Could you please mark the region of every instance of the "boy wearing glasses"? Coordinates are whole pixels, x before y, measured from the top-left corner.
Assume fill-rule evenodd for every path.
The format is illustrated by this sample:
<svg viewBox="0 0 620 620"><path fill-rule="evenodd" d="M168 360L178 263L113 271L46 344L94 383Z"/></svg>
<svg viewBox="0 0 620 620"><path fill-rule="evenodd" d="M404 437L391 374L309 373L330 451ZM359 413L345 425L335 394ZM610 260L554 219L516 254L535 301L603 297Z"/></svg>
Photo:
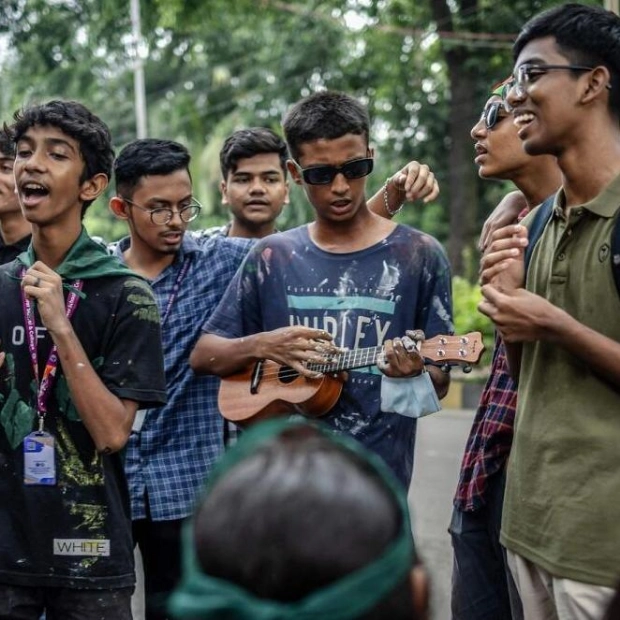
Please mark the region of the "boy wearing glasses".
<svg viewBox="0 0 620 620"><path fill-rule="evenodd" d="M519 599L505 559L505 552L499 543L506 465L511 446L516 404L516 386L508 371L503 343L498 337L494 352L491 371L481 398L465 449L450 527L454 557L452 579L452 620L517 620L523 617ZM504 84L494 89L486 104L480 119L470 131L475 144L475 161L482 179L510 180L520 189L527 205L525 212L536 207L561 186L561 175L554 157L546 155L533 157L524 151L511 115L503 98L508 86Z"/></svg>
<svg viewBox="0 0 620 620"><path fill-rule="evenodd" d="M620 207L620 17L599 7L567 4L542 13L524 26L514 46L516 85L508 94L519 136L527 153L556 155L564 183L555 198L555 209L534 249L525 282L523 252L530 220L497 231L482 263L483 299L479 309L492 318L506 344L512 374L518 378L518 399L514 438L508 468L501 537L528 618L601 619L618 580L620 545L620 474L618 455L620 436L620 305L612 274L611 238Z"/></svg>
<svg viewBox="0 0 620 620"><path fill-rule="evenodd" d="M366 177L373 169L373 152L369 145L369 119L366 109L356 100L343 93L321 92L299 101L284 118L284 130L291 158L287 165L294 182L302 186L315 211L314 222L258 241L232 282L194 350L190 362L195 371L225 376L241 370L260 359L271 359L309 377L316 374L305 366L311 362L329 363L344 348L354 349L386 345L385 361L380 362L381 373L370 367L350 371L339 400L323 419L339 431L351 434L383 457L406 487L411 480L416 419L390 412L386 401L382 411L381 394L387 399L391 390L402 388L435 400L435 389L441 398L447 390L449 379L438 367L429 366L426 373L422 358L414 351L407 351L399 337L411 329L422 329L428 337L452 331L449 264L438 242L428 235L379 217L369 210L365 197Z"/></svg>
<svg viewBox="0 0 620 620"><path fill-rule="evenodd" d="M193 196L192 181L189 170L190 155L183 145L169 140L141 139L128 144L120 153L114 164L116 194L110 201L110 207L117 217L127 222L130 235L119 242L115 249L116 255L136 272L150 280L160 310L168 400L165 406L139 411L127 448L125 466L131 497L134 541L140 549L144 568L147 620L166 619L165 599L180 578L180 528L182 520L191 513L197 493L210 469L223 450L223 419L213 411L217 395L217 380L213 377L197 377L188 366L189 355L200 334L200 327L221 299L223 284L231 280L251 244L249 240L224 238L198 239L186 234L188 223L197 217L201 208Z"/></svg>

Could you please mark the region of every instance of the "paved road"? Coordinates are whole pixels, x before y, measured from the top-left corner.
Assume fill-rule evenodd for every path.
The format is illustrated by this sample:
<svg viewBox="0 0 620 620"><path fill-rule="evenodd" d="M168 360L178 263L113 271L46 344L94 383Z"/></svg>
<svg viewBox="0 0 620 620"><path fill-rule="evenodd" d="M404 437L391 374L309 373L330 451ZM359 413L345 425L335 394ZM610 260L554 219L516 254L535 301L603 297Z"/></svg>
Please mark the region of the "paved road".
<svg viewBox="0 0 620 620"><path fill-rule="evenodd" d="M418 424L414 475L409 497L414 526L414 533L418 550L430 574L432 590L432 620L450 620L450 585L452 565L452 555L450 539L447 529L450 520L453 496L465 443L473 418L473 411L447 410L420 420Z"/></svg>
<svg viewBox="0 0 620 620"><path fill-rule="evenodd" d="M473 417L473 411L446 410L423 419L419 421L413 482L409 495L417 547L430 574L432 589L432 620L450 620L450 583L452 554L449 536L447 530L451 514L452 500L464 447ZM134 620L144 620L140 571L138 566L138 585L134 603Z"/></svg>

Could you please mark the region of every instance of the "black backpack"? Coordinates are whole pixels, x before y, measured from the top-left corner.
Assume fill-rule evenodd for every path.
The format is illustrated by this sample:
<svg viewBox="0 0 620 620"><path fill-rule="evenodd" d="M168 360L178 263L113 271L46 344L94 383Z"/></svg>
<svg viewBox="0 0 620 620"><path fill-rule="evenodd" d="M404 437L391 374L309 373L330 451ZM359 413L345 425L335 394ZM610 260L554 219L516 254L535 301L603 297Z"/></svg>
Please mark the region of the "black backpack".
<svg viewBox="0 0 620 620"><path fill-rule="evenodd" d="M528 234L529 243L525 250L524 260L526 273L534 249L541 236L546 225L552 215L555 195L555 194L547 198L536 210ZM614 227L612 232L611 247L611 267L618 294L620 297L620 216L617 215Z"/></svg>

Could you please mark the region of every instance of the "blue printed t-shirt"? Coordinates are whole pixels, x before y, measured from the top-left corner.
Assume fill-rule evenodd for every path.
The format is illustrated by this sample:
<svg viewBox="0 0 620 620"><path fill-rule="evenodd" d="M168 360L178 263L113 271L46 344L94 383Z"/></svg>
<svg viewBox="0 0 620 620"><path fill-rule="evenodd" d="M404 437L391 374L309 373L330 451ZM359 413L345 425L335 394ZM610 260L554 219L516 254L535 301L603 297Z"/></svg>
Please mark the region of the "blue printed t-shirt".
<svg viewBox="0 0 620 620"><path fill-rule="evenodd" d="M267 237L256 244L237 273L216 311L204 327L204 331L230 338L234 338L291 325L300 325L325 330L332 335L337 346L350 349L380 346L385 340L404 335L406 329L422 329L428 337L452 333L450 269L444 251L435 239L419 231L399 225L387 238L367 249L350 253L332 253L321 250L310 239L307 226ZM339 431L351 435L383 458L405 485L409 484L412 472L416 423L414 419L380 411L380 371L374 366L351 371L337 404L321 419Z"/></svg>
<svg viewBox="0 0 620 620"><path fill-rule="evenodd" d="M253 241L243 239L209 238L197 239L191 234L185 234L182 246L171 264L150 282L162 317L162 335L167 394L167 402L164 406L146 410L140 433L132 433L127 446L125 464L131 499L132 520L150 517L154 522L181 519L191 514L199 491L213 464L224 450L223 420L217 408L218 377L212 376L198 376L189 367L189 356L201 333L201 327L216 307ZM114 252L122 261L122 253L131 245L128 237L119 242Z"/></svg>

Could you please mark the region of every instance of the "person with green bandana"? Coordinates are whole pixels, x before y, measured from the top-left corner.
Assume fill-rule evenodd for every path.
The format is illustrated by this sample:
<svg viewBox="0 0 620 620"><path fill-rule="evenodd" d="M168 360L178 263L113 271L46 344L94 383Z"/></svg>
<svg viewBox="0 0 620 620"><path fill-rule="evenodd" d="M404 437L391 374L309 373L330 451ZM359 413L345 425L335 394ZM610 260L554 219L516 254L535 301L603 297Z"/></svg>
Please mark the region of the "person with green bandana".
<svg viewBox="0 0 620 620"><path fill-rule="evenodd" d="M135 581L128 495L121 458L138 407L161 405L166 399L159 315L150 286L90 238L81 224L86 209L107 187L114 155L107 126L78 102L52 101L17 112L12 130L16 146L15 183L21 208L32 227L32 244L11 263L0 267L0 529L0 620L38 620L44 611L47 619L131 620L131 597Z"/></svg>
<svg viewBox="0 0 620 620"><path fill-rule="evenodd" d="M183 553L184 577L170 600L170 611L175 620L311 620L343 620L362 619L419 620L426 618L428 603L427 577L416 557L405 493L397 479L380 458L349 437L334 434L327 426L300 420L276 420L260 423L248 430L215 468L192 519L185 523Z"/></svg>

